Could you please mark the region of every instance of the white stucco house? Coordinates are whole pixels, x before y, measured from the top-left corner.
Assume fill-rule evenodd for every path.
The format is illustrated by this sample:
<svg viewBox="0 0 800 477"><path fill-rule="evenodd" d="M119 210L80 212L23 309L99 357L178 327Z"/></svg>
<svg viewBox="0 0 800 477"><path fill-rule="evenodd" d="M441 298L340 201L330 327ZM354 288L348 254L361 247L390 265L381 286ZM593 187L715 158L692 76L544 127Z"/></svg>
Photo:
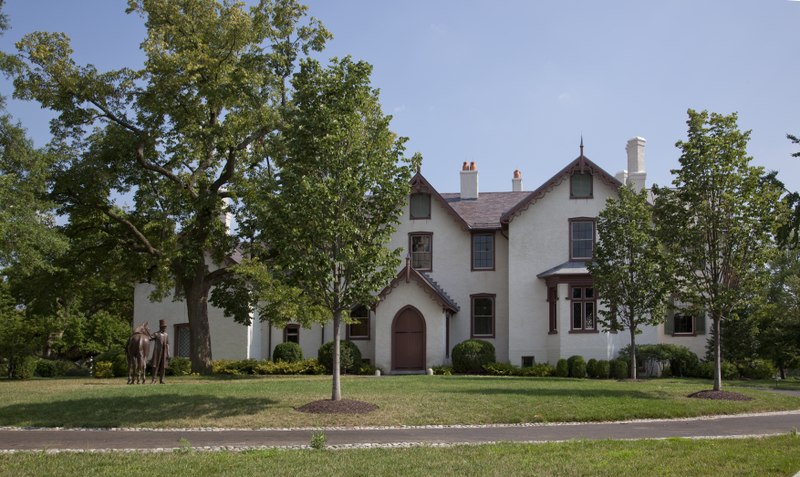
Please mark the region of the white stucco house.
<svg viewBox="0 0 800 477"><path fill-rule="evenodd" d="M602 332L595 318L599 302L586 266L597 238L595 220L607 201L625 181L639 188L647 187L644 156L645 140L637 137L627 141L627 170L613 176L585 157L583 152L552 177L542 180L535 190L524 191L520 171L514 171L510 191L480 192L476 163L463 163L460 172L461 191L453 193L439 193L421 173L411 180L411 195L389 247L405 249L407 257L394 279L379 294L380 300L373 309L359 308L351 313L361 320L343 330L342 336L358 344L363 357L386 372L411 372L449 363L452 346L472 337L493 342L498 360L520 365L555 361L574 355L598 359L613 359L629 342L629 334ZM224 316L220 309L209 309L213 359L269 358L276 344L286 341L298 341L306 357L315 357L319 345L332 339L331 324L304 329L294 324L280 330L256 319L247 328ZM166 320L173 331L173 356L188 355L188 327L185 303L171 301L149 302L150 285L140 284L136 289L134 322ZM707 318L679 315L669 316L663 325L645 328L637 343L670 343L684 345L699 355L705 353Z"/></svg>

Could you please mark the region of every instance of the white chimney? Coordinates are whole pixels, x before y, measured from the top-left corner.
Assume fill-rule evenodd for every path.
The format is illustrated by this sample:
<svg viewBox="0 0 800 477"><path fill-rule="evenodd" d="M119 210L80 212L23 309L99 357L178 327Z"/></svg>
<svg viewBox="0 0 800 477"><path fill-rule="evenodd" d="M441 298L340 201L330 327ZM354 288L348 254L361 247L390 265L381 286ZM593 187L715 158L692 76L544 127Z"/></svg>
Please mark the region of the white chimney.
<svg viewBox="0 0 800 477"><path fill-rule="evenodd" d="M627 180L628 174L627 170L621 170L616 173L615 176L616 179L623 184L626 184Z"/></svg>
<svg viewBox="0 0 800 477"><path fill-rule="evenodd" d="M629 140L626 147L628 163L627 183L637 192L644 188L646 185L645 155L644 151L646 140L640 137L636 137Z"/></svg>
<svg viewBox="0 0 800 477"><path fill-rule="evenodd" d="M460 173L461 183L461 200L473 200L478 199L478 176L477 167L475 162L468 163L464 162Z"/></svg>
<svg viewBox="0 0 800 477"><path fill-rule="evenodd" d="M523 190L521 171L517 170L515 170L513 174L512 185L512 191L515 192L522 192Z"/></svg>

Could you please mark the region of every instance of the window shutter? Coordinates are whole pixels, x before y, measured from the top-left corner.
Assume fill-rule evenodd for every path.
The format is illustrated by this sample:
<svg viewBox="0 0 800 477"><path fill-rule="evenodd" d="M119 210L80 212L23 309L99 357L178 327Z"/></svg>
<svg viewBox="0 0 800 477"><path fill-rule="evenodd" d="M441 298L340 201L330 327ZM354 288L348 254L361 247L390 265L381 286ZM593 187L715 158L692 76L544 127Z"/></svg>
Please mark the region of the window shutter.
<svg viewBox="0 0 800 477"><path fill-rule="evenodd" d="M664 331L666 335L672 335L674 332L674 310L670 309L667 314L664 324Z"/></svg>
<svg viewBox="0 0 800 477"><path fill-rule="evenodd" d="M706 330L705 321L706 323L705 315L694 316L695 320L695 333L698 335L702 335L706 334Z"/></svg>

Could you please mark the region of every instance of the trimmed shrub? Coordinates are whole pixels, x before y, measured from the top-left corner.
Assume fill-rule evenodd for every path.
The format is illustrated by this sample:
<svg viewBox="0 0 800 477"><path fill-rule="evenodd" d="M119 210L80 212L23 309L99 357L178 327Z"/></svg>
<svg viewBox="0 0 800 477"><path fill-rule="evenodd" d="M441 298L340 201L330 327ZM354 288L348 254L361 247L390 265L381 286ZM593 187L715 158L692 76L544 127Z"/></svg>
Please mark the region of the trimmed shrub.
<svg viewBox="0 0 800 477"><path fill-rule="evenodd" d="M292 342L284 342L275 346L272 359L276 362L279 361L291 362L302 361L303 357L302 349L298 343Z"/></svg>
<svg viewBox="0 0 800 477"><path fill-rule="evenodd" d="M730 379L735 379L739 378L739 371L736 365L727 361L723 361L721 364L722 377L727 380Z"/></svg>
<svg viewBox="0 0 800 477"><path fill-rule="evenodd" d="M358 347L353 343L349 341L340 341L340 372L345 373L357 374L358 370L362 363L361 353ZM334 344L332 340L322 345L318 351L318 360L325 368L327 373L331 375L333 368L333 352Z"/></svg>
<svg viewBox="0 0 800 477"><path fill-rule="evenodd" d="M671 344L644 344L646 345L636 345L637 367L639 371L645 371L645 364L650 361L654 361L662 364L662 369L665 370L669 367L670 372L662 375L666 376L670 375L679 377L690 376L697 376L699 372L698 367L700 363L699 359L696 354L684 346ZM631 357L630 350L630 344L620 351L619 357L629 361Z"/></svg>
<svg viewBox="0 0 800 477"><path fill-rule="evenodd" d="M587 361L586 366L586 372L589 378L597 378L597 370L596 368L597 364L597 360L592 358Z"/></svg>
<svg viewBox="0 0 800 477"><path fill-rule="evenodd" d="M112 378L114 377L113 368L113 363L106 361L97 361L95 365L94 377L99 379Z"/></svg>
<svg viewBox="0 0 800 477"><path fill-rule="evenodd" d="M735 364L726 361L722 361L721 366L722 377L724 380L731 379L737 379L739 376L739 371ZM700 364L698 368L698 377L709 379L714 379L714 361L705 361Z"/></svg>
<svg viewBox="0 0 800 477"><path fill-rule="evenodd" d="M73 368L75 368L75 364L70 361L65 360L61 360L39 359L36 366L35 374L40 377L48 378L66 376L69 371Z"/></svg>
<svg viewBox="0 0 800 477"><path fill-rule="evenodd" d="M175 376L185 376L191 374L191 362L189 358L178 356L180 357L174 357L169 359L169 362L165 372L166 375Z"/></svg>
<svg viewBox="0 0 800 477"><path fill-rule="evenodd" d="M560 377L569 377L569 365L566 359L558 359L555 369L555 376Z"/></svg>
<svg viewBox="0 0 800 477"><path fill-rule="evenodd" d="M549 377L555 375L555 368L547 362L535 364L530 367L520 368L520 376L533 377Z"/></svg>
<svg viewBox="0 0 800 477"><path fill-rule="evenodd" d="M623 359L614 359L609 362L609 373L611 378L616 379L629 379L629 365L627 361Z"/></svg>
<svg viewBox="0 0 800 477"><path fill-rule="evenodd" d="M314 359L289 362L287 361L263 361L258 364L255 369L255 373L261 375L318 375L325 374L326 370L324 366Z"/></svg>
<svg viewBox="0 0 800 477"><path fill-rule="evenodd" d="M366 363L362 363L358 370L358 374L361 375L375 375L376 370L377 371L381 369L371 364Z"/></svg>
<svg viewBox="0 0 800 477"><path fill-rule="evenodd" d="M212 362L212 374L243 375L252 375L257 374L255 369L259 366L259 361L254 359L247 359L243 360L220 360Z"/></svg>
<svg viewBox="0 0 800 477"><path fill-rule="evenodd" d="M598 360L595 365L595 378L600 379L608 379L610 375L610 365L608 360Z"/></svg>
<svg viewBox="0 0 800 477"><path fill-rule="evenodd" d="M34 356L24 356L18 359L17 358L11 377L15 379L29 379L33 377L35 373L39 359Z"/></svg>
<svg viewBox="0 0 800 477"><path fill-rule="evenodd" d="M454 347L452 351L452 356L453 368L456 373L471 374L479 374L484 372L484 366L496 362L495 353L495 348L491 343L481 340L465 340Z"/></svg>
<svg viewBox="0 0 800 477"><path fill-rule="evenodd" d="M776 368L772 362L762 359L755 359L749 362L739 364L738 369L741 376L748 379L773 379L777 372Z"/></svg>
<svg viewBox="0 0 800 477"><path fill-rule="evenodd" d="M581 356L575 355L568 358L569 377L578 378L586 378L586 364L584 358Z"/></svg>
<svg viewBox="0 0 800 477"><path fill-rule="evenodd" d="M451 376L453 373L453 368L449 366L435 366L431 369L433 369L434 375L440 375Z"/></svg>

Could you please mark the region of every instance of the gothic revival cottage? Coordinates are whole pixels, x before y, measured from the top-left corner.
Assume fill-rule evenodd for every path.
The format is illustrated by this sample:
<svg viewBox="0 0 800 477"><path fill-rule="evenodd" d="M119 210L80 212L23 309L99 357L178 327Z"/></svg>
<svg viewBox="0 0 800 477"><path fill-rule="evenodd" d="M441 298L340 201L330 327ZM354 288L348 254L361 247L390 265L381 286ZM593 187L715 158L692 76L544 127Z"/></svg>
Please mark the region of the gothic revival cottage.
<svg viewBox="0 0 800 477"><path fill-rule="evenodd" d="M640 189L645 187L644 138L634 138L627 142L628 169L613 176L584 156L582 145L579 156L532 191L524 191L520 171L514 171L510 192L480 192L476 163L464 163L460 172L461 190L457 193L439 193L421 173L413 177L408 202L389 247L405 249L407 257L394 279L379 294L380 300L373 309L357 308L351 314L359 320L342 334L359 346L363 357L387 372L413 372L450 362L450 352L456 343L472 338L493 342L499 360L522 366L575 355L599 359L613 359L628 342L628 334L602 332L595 317L599 301L585 262L590 261L597 237L595 218L624 181ZM333 336L329 325L304 329L295 324L279 330L257 320L247 328L223 317L220 310L209 310L214 358L268 358L275 345L284 341L298 341L306 357L314 357L319 346ZM645 327L637 343L676 343L703 354L705 345L705 317L669 316L664 325ZM174 328L174 355L188 355L188 336L185 305L180 302L153 303L148 300L149 286L140 284L135 293L135 321L166 319Z"/></svg>

